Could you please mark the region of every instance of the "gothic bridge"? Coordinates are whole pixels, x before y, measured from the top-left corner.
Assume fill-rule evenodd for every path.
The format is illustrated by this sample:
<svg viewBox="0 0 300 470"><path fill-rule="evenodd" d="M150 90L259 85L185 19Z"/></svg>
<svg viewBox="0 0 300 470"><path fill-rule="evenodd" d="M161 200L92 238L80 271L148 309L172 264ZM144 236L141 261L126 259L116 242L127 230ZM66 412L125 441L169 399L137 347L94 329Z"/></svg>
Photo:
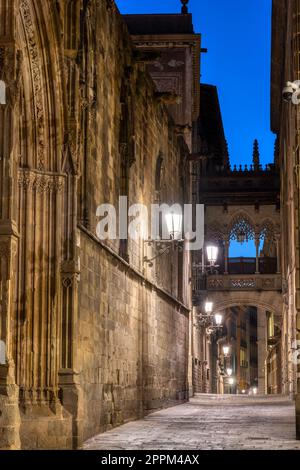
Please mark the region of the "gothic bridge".
<svg viewBox="0 0 300 470"><path fill-rule="evenodd" d="M194 291L194 318L200 317L206 300L213 302L213 311L222 313L225 317L226 327L223 334L214 335L208 340L211 346L210 353L203 361L212 373L218 375L215 363L220 355L220 346L234 339L238 378L242 389L248 388L256 382L259 393L278 393L280 389L279 379L280 361L280 333L282 325L282 287L280 233L279 179L276 162L263 169L259 161L258 142L254 141L253 166L230 169L228 161L205 156L198 161L194 168L196 187L200 203L205 205L205 246L212 244L218 246L218 257L215 268L210 269L202 267L209 264L205 252L194 256ZM251 328L251 323L243 328L247 311L251 313L251 309L256 311L255 334ZM256 362L249 355L257 343L257 363L252 374L249 364ZM276 370L272 377L268 372L271 360ZM238 333L231 333L233 318L237 325ZM207 330L199 333L206 336ZM220 390L215 383L215 392ZM249 371L243 371L247 364Z"/></svg>

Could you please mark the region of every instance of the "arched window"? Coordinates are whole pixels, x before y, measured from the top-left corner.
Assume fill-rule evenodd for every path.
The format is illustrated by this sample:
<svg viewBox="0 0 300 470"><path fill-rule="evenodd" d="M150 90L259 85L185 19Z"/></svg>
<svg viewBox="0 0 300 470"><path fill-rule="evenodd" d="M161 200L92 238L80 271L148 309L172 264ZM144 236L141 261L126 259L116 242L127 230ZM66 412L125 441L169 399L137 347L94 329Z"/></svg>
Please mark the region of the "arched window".
<svg viewBox="0 0 300 470"><path fill-rule="evenodd" d="M263 256L276 257L276 252L275 233L275 229L273 224L271 220L265 220L261 225L259 235L262 246L262 252Z"/></svg>
<svg viewBox="0 0 300 470"><path fill-rule="evenodd" d="M230 229L230 258L247 257L255 257L256 252L255 243L255 232L253 224L245 214L238 214L234 219L231 224Z"/></svg>
<svg viewBox="0 0 300 470"><path fill-rule="evenodd" d="M1 105L5 105L6 103L6 86L4 81L0 80L0 103Z"/></svg>

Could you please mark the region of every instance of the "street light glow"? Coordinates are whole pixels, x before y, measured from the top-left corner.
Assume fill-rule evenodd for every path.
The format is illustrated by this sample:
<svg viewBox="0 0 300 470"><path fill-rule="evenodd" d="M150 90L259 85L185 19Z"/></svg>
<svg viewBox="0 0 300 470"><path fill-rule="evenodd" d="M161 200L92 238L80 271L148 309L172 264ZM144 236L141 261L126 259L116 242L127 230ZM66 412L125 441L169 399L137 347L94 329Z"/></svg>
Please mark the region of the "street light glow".
<svg viewBox="0 0 300 470"><path fill-rule="evenodd" d="M212 313L213 309L213 302L207 301L206 300L205 307L205 312L208 314Z"/></svg>
<svg viewBox="0 0 300 470"><path fill-rule="evenodd" d="M206 248L208 261L212 266L216 263L218 255L218 247L210 245Z"/></svg>
<svg viewBox="0 0 300 470"><path fill-rule="evenodd" d="M223 352L224 356L228 356L230 349L230 347L228 346L223 346Z"/></svg>
<svg viewBox="0 0 300 470"><path fill-rule="evenodd" d="M177 213L173 212L171 212L165 215L166 220L167 228L170 235L170 239L177 240L182 238L182 214Z"/></svg>
<svg viewBox="0 0 300 470"><path fill-rule="evenodd" d="M221 326L222 325L223 317L221 314L215 314L215 322L217 326Z"/></svg>

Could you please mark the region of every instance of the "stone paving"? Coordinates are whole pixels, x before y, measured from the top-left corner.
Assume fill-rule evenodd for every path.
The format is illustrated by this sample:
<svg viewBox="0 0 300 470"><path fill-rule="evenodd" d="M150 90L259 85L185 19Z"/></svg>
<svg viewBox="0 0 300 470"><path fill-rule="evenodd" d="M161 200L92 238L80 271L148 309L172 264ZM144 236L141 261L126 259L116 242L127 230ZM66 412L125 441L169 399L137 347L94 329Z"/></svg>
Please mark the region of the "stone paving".
<svg viewBox="0 0 300 470"><path fill-rule="evenodd" d="M215 395L197 395L188 403L163 410L152 414L144 419L129 423L89 439L82 448L89 450L215 450L221 449L232 450L270 449L279 450L300 449L300 441L295 441L295 417L294 404L285 397L259 397Z"/></svg>

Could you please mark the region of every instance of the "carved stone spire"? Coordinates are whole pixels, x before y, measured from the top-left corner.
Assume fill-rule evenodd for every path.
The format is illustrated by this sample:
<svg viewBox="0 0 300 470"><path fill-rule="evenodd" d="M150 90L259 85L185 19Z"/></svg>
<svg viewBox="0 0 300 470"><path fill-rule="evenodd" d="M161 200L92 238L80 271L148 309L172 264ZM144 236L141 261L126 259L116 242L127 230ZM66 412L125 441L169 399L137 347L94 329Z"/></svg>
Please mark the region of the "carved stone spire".
<svg viewBox="0 0 300 470"><path fill-rule="evenodd" d="M187 5L189 1L190 0L181 0L182 6L183 4L181 11L182 14L188 14L188 10Z"/></svg>
<svg viewBox="0 0 300 470"><path fill-rule="evenodd" d="M260 156L258 140L256 139L254 140L253 149L253 162L254 168L258 168L260 164Z"/></svg>

